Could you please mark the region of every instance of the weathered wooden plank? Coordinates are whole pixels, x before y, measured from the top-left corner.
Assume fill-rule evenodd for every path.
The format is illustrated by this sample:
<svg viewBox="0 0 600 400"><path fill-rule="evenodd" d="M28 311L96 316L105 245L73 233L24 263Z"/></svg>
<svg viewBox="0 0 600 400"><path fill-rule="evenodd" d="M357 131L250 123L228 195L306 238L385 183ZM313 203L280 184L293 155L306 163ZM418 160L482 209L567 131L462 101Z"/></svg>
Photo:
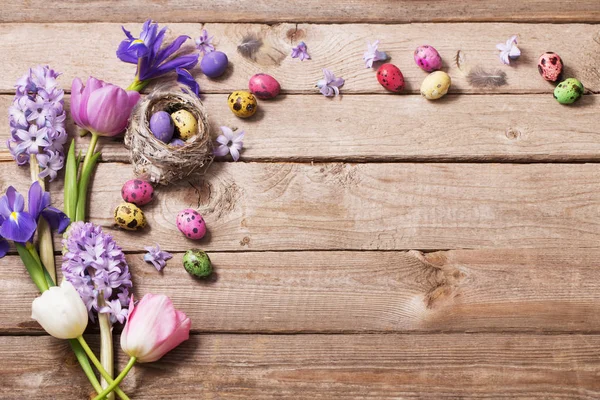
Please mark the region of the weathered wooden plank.
<svg viewBox="0 0 600 400"><path fill-rule="evenodd" d="M322 2L310 0L301 3L276 1L243 2L228 0L211 0L200 3L190 0L170 0L154 3L137 0L122 2L117 0L107 1L76 1L54 0L45 2L41 0L18 1L4 4L0 22L60 22L79 21L83 22L144 21L150 15L155 19L172 22L194 22L198 21L213 22L306 22L339 23L357 22L390 23L455 21L459 22L480 21L520 21L545 23L550 22L600 22L600 6L593 0L550 2L538 0L524 2L492 0L484 3L474 0L458 2L448 0L426 3L415 1L380 0L376 2L345 0L331 0L324 8Z"/></svg>
<svg viewBox="0 0 600 400"><path fill-rule="evenodd" d="M279 80L285 93L313 93L320 96L314 84L322 77L322 68L328 68L346 80L342 93L385 93L384 89L377 83L374 70L365 68L362 58L368 41L381 40L380 49L386 51L403 72L407 82L408 92L417 93L426 73L416 66L413 59L413 50L419 45L427 43L436 47L444 58L445 68L453 78L452 93L552 93L553 86L539 77L536 64L538 55L550 50L557 52L562 56L567 68L566 75L578 77L589 90L600 91L600 73L597 67L600 63L598 29L595 25L575 24L564 25L548 24L473 24L356 25L352 24L339 25L279 24L274 25L238 24L209 24L205 26L215 37L217 48L227 53L231 63L230 71L222 78L211 80L196 72L202 89L205 93L226 93L247 87L249 77L258 72L269 73ZM114 53L124 36L118 23L64 24L18 24L0 25L0 39L4 56L3 73L0 77L0 91L11 92L15 81L31 65L48 63L63 73L63 85L70 87L71 80L76 76L87 78L88 74L127 87L135 73L135 66L118 61ZM493 90L472 88L454 65L453 58L460 48L471 64L500 69L507 73L508 85ZM495 45L506 40L511 34L519 34L523 57L512 66L505 66L500 63ZM254 33L262 38L265 50L253 61L242 58L235 49L247 33ZM172 35L185 34L195 37L199 35L203 24L169 24ZM302 62L289 56L291 48L301 39L307 43L312 60ZM141 24L132 23L125 26L137 34Z"/></svg>
<svg viewBox="0 0 600 400"><path fill-rule="evenodd" d="M451 251L422 254L417 252L299 252L209 253L217 272L209 281L197 281L190 277L181 266L182 253L175 254L161 274L143 260L143 254L127 254L133 278L136 298L148 293L165 293L192 319L194 332L434 332L439 331L476 332L597 332L600 327L600 250L553 250L502 249ZM37 294L17 255L0 259L0 333L34 333L42 330L31 318L31 301ZM155 240L164 246L168 238Z"/></svg>
<svg viewBox="0 0 600 400"><path fill-rule="evenodd" d="M597 399L600 395L600 385L597 376L600 371L600 335L518 335L468 334L404 335L225 335L196 335L156 363L136 365L121 386L132 398L155 399L178 399L190 397L208 399L380 399L417 398L460 399ZM1 399L86 398L90 393L90 387L75 362L65 342L47 337L4 337L0 338L2 386ZM125 358L120 354L119 365L124 366Z"/></svg>
<svg viewBox="0 0 600 400"><path fill-rule="evenodd" d="M213 135L219 134L221 125L236 127L247 132L242 160L248 161L491 161L597 161L600 156L600 143L598 139L597 118L599 96L585 96L576 107L562 107L550 96L540 95L450 96L437 103L428 102L417 96L358 95L345 97L341 102L332 102L312 96L289 95L277 102L262 102L258 118L247 120L236 118L226 106L226 94L209 94L204 98L209 114ZM128 162L128 152L121 141L102 140L102 160ZM86 150L90 137L79 138L69 114L67 128L77 139L79 149ZM4 144L9 136L8 119L0 119L0 143ZM0 110L7 110L13 96L0 96Z"/></svg>
<svg viewBox="0 0 600 400"><path fill-rule="evenodd" d="M149 226L144 232L112 231L126 250L139 250L157 238L174 238L163 246L169 250L186 250L195 244L210 250L388 250L480 248L554 248L598 247L600 236L597 209L600 203L598 166L593 164L346 164L342 163L306 164L282 163L215 163L204 180L158 188L154 202L144 207ZM121 200L119 192L123 182L133 174L129 164L103 163L98 168L93 182L89 215L92 221L110 229L113 223L113 209ZM201 242L192 242L179 235L175 223L177 212L188 207L197 208L205 217L210 231ZM11 163L1 163L0 168L0 188L4 190L11 183L24 192L28 185L28 171ZM55 205L61 206L61 182L50 185Z"/></svg>

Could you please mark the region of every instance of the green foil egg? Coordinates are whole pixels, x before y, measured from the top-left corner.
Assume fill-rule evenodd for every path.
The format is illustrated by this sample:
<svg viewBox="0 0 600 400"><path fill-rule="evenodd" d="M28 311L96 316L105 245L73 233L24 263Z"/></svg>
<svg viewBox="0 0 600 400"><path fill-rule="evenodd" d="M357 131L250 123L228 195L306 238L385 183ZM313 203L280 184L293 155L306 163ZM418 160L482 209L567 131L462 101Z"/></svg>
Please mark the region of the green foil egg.
<svg viewBox="0 0 600 400"><path fill-rule="evenodd" d="M190 274L194 276L199 278L203 278L207 277L212 274L213 270L211 262L209 257L204 251L197 249L190 249L184 254L183 259L183 265L186 271Z"/></svg>
<svg viewBox="0 0 600 400"><path fill-rule="evenodd" d="M584 91L584 87L582 83L578 80L574 78L568 78L557 85L554 91L554 97L559 103L564 104L571 104L578 100L582 96Z"/></svg>

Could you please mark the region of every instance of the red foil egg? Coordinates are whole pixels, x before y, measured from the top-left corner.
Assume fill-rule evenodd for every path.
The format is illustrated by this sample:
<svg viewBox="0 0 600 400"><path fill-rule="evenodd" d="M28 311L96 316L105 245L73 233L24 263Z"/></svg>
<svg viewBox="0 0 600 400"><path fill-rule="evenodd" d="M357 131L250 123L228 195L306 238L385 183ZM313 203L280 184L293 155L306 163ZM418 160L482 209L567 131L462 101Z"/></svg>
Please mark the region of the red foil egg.
<svg viewBox="0 0 600 400"><path fill-rule="evenodd" d="M387 63L380 66L377 71L377 78L379 83L386 89L393 92L400 92L405 88L405 83L403 75L398 67L391 63Z"/></svg>
<svg viewBox="0 0 600 400"><path fill-rule="evenodd" d="M563 63L559 55L555 53L551 52L546 52L539 57L538 64L538 70L540 74L544 79L548 81L555 82L560 79L563 69Z"/></svg>
<svg viewBox="0 0 600 400"><path fill-rule="evenodd" d="M275 98L280 92L280 85L276 79L271 76L267 74L260 73L252 76L249 81L249 91L254 94L258 98L264 100L271 99Z"/></svg>

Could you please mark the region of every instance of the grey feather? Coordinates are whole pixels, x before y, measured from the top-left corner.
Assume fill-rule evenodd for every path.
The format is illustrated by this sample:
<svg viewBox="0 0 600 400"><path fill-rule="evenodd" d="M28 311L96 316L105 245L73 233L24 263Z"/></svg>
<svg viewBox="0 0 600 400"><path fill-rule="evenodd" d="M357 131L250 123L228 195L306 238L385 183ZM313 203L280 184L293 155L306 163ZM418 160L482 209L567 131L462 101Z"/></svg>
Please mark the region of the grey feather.
<svg viewBox="0 0 600 400"><path fill-rule="evenodd" d="M454 58L454 62L457 67L461 72L465 73L466 65L466 56L462 50L458 50Z"/></svg>
<svg viewBox="0 0 600 400"><path fill-rule="evenodd" d="M498 69L492 71L488 71L481 67L477 66L470 70L470 71L467 75L467 80L469 84L475 87L486 87L490 88L495 87L499 87L507 84L506 73Z"/></svg>
<svg viewBox="0 0 600 400"><path fill-rule="evenodd" d="M254 34L247 34L242 40L242 42L237 47L238 52L244 57L254 60L258 51L259 51L263 44L262 39Z"/></svg>

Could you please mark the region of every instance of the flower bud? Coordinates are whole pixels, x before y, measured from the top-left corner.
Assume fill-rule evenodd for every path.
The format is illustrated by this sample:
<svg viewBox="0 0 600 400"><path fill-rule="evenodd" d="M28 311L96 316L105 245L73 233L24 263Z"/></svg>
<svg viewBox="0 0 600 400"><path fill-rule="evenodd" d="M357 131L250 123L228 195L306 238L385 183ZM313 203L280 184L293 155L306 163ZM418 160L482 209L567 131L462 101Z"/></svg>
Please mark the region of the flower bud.
<svg viewBox="0 0 600 400"><path fill-rule="evenodd" d="M34 300L32 304L32 316L51 336L61 339L72 339L81 336L87 327L88 319L87 309L83 301L71 283L67 281L63 281L60 287L52 287Z"/></svg>

